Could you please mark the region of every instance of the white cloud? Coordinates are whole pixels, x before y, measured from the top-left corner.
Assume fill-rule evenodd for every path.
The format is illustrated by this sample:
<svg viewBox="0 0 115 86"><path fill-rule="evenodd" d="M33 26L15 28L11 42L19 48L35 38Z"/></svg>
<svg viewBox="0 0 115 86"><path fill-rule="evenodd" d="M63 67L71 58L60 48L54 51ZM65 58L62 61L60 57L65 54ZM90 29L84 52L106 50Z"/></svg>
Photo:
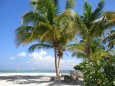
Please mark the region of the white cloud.
<svg viewBox="0 0 115 86"><path fill-rule="evenodd" d="M71 58L73 59L62 59L60 63L61 67L61 69L67 69L65 70L69 69L67 70L72 69L73 69L73 67L81 62L81 60L77 60L76 58Z"/></svg>
<svg viewBox="0 0 115 86"><path fill-rule="evenodd" d="M45 51L41 49L42 50L38 53L42 56L45 56L47 54L46 51Z"/></svg>
<svg viewBox="0 0 115 86"><path fill-rule="evenodd" d="M24 52L19 53L17 56L20 57L25 57L26 55L26 53Z"/></svg>
<svg viewBox="0 0 115 86"><path fill-rule="evenodd" d="M32 63L37 67L35 68L44 69L54 69L55 68L54 57L53 58L50 54L49 56L46 51L42 50L40 52L36 52L29 54L29 56L31 59L30 58L30 63ZM64 70L69 69L73 69L73 65L74 67L75 65L80 63L82 61L80 60L75 59L77 58L72 58L70 59L62 59L60 64L61 68L62 69L66 69Z"/></svg>
<svg viewBox="0 0 115 86"><path fill-rule="evenodd" d="M40 61L44 58L41 58L44 56L40 55L40 53L35 52L30 54L29 53L29 57L32 57L30 58L36 61Z"/></svg>
<svg viewBox="0 0 115 86"><path fill-rule="evenodd" d="M12 60L15 60L15 57L11 57L8 59Z"/></svg>

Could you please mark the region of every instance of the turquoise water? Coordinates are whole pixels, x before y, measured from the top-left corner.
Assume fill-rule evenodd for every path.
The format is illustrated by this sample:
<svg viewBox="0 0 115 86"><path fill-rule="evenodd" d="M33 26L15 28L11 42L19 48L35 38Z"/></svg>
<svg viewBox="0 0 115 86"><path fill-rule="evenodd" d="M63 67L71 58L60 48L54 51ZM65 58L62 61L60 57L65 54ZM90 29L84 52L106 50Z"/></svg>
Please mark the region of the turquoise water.
<svg viewBox="0 0 115 86"><path fill-rule="evenodd" d="M0 73L55 73L55 70L25 70L27 71L22 70L18 71L20 70L14 70L16 71L12 70L0 70ZM70 74L69 73L72 71L74 70L61 70L62 75L64 73Z"/></svg>

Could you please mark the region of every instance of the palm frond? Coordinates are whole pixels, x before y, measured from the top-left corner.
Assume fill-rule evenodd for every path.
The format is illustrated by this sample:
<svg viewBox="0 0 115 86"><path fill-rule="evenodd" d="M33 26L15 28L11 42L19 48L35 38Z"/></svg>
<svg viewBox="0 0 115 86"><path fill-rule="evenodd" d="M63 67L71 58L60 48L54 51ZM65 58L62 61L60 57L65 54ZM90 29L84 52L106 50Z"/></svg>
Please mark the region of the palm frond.
<svg viewBox="0 0 115 86"><path fill-rule="evenodd" d="M69 51L73 52L72 55L72 56L76 56L78 58L86 58L87 56L85 53L85 48L83 43L79 43L81 44L71 44L66 46L66 47Z"/></svg>
<svg viewBox="0 0 115 86"><path fill-rule="evenodd" d="M103 40L104 43L108 43L108 47L111 49L114 48L115 44L115 30L111 30L107 37Z"/></svg>
<svg viewBox="0 0 115 86"><path fill-rule="evenodd" d="M115 40L115 30L111 30L107 37L103 40L105 41L109 41L108 42L112 40Z"/></svg>
<svg viewBox="0 0 115 86"><path fill-rule="evenodd" d="M74 0L67 0L66 3L66 9L73 8L75 5L76 4Z"/></svg>
<svg viewBox="0 0 115 86"><path fill-rule="evenodd" d="M73 58L74 57L81 58L88 58L86 54L84 52L78 51L76 53L76 51L72 53Z"/></svg>
<svg viewBox="0 0 115 86"><path fill-rule="evenodd" d="M108 11L104 13L103 14L103 15L106 19L106 23L105 27L107 28L111 28L115 27L115 12Z"/></svg>
<svg viewBox="0 0 115 86"><path fill-rule="evenodd" d="M76 27L74 27L78 30L80 34L83 38L86 37L88 31L86 26L84 22L82 20L78 14L77 15L75 19L76 26L75 24Z"/></svg>
<svg viewBox="0 0 115 86"><path fill-rule="evenodd" d="M52 46L47 44L35 44L31 46L30 46L28 50L30 52L32 52L36 49L41 49L41 47L44 48L48 49L53 47Z"/></svg>
<svg viewBox="0 0 115 86"><path fill-rule="evenodd" d="M39 17L38 13L31 11L29 12L28 12L22 16L23 21L23 25L35 24L39 22Z"/></svg>
<svg viewBox="0 0 115 86"><path fill-rule="evenodd" d="M105 57L110 57L111 55L110 50L104 50L100 49L97 53L96 51L94 55L93 53L94 56L93 57L94 59L92 60L100 60L102 57L107 58Z"/></svg>
<svg viewBox="0 0 115 86"><path fill-rule="evenodd" d="M36 9L34 10L37 10L37 13L46 15L46 16L48 20L48 22L49 20L51 24L54 24L54 19L56 15L56 7L54 2L52 1L54 0L38 0L36 1L34 0L31 2L32 6L33 4Z"/></svg>
<svg viewBox="0 0 115 86"><path fill-rule="evenodd" d="M55 4L56 9L56 13L57 17L61 12L61 9L59 4L59 0L53 0L54 5Z"/></svg>
<svg viewBox="0 0 115 86"><path fill-rule="evenodd" d="M34 7L34 11L40 14L43 13L45 13L46 9L44 7L46 3L46 1L49 1L47 0L31 0L30 4ZM42 6L43 6L43 7L42 8Z"/></svg>
<svg viewBox="0 0 115 86"><path fill-rule="evenodd" d="M104 0L100 0L100 1L97 8L96 8L92 14L92 20L94 20L98 18L99 18L102 13L104 5Z"/></svg>
<svg viewBox="0 0 115 86"><path fill-rule="evenodd" d="M112 48L115 49L114 45L115 47L115 40L113 40L109 42L108 46L111 50Z"/></svg>
<svg viewBox="0 0 115 86"><path fill-rule="evenodd" d="M74 29L78 26L76 26L76 22L74 22L75 18L77 14L72 10L68 9L67 8L63 14L59 16L57 22L58 20L57 25L60 29L61 33L62 36L60 37L66 37L70 39L74 38L75 35L78 31L78 29Z"/></svg>
<svg viewBox="0 0 115 86"><path fill-rule="evenodd" d="M52 39L52 35L53 35L53 29L52 29L52 26L50 25L50 23L43 23L43 22L40 22L38 25L35 26L35 29L34 32L36 32L37 30L38 34L35 34L38 35L40 40L45 40L46 39L46 40L51 40ZM38 34L39 34L39 35Z"/></svg>
<svg viewBox="0 0 115 86"><path fill-rule="evenodd" d="M103 17L100 21L93 23L92 27L91 28L90 35L94 37L97 37L102 35L102 33L108 28L105 28L105 17Z"/></svg>
<svg viewBox="0 0 115 86"><path fill-rule="evenodd" d="M102 14L106 17L106 19L111 21L115 21L115 12L109 11L106 12Z"/></svg>
<svg viewBox="0 0 115 86"><path fill-rule="evenodd" d="M87 27L89 29L91 25L89 24L93 21L91 20L92 18L92 6L86 1L85 0L84 7L83 20L83 21Z"/></svg>
<svg viewBox="0 0 115 86"><path fill-rule="evenodd" d="M47 17L51 24L54 24L54 19L56 16L57 10L55 4L50 0L46 0L46 2L45 9L48 11L46 11L47 13Z"/></svg>
<svg viewBox="0 0 115 86"><path fill-rule="evenodd" d="M16 38L15 39L17 46L23 45L28 43L32 41L33 40L32 37L32 31L33 27L31 26L20 26L20 27L16 29L15 34L16 32Z"/></svg>

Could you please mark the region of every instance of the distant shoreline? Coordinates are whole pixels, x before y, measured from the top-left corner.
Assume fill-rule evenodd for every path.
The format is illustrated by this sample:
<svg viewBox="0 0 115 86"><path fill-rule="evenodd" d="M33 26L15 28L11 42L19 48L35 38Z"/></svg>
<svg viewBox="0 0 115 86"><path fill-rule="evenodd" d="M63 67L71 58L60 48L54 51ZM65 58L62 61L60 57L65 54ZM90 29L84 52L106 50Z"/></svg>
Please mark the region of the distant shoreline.
<svg viewBox="0 0 115 86"><path fill-rule="evenodd" d="M0 74L3 73L55 73L55 70L0 70ZM64 73L69 74L70 74L71 71L75 71L73 70L61 70L62 75L63 73L66 74ZM78 70L77 72L79 72Z"/></svg>

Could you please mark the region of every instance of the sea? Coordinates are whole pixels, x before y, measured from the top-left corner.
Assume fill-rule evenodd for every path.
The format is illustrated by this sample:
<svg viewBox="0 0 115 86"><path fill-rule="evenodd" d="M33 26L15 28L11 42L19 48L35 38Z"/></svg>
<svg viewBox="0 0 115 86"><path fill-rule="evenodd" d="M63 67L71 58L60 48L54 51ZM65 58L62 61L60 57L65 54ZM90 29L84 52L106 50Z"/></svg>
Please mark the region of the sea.
<svg viewBox="0 0 115 86"><path fill-rule="evenodd" d="M55 73L55 70L0 70L0 73ZM61 72L59 73L64 74L70 74L70 72L76 71L74 70L61 70ZM78 71L77 70L77 72L78 72Z"/></svg>

